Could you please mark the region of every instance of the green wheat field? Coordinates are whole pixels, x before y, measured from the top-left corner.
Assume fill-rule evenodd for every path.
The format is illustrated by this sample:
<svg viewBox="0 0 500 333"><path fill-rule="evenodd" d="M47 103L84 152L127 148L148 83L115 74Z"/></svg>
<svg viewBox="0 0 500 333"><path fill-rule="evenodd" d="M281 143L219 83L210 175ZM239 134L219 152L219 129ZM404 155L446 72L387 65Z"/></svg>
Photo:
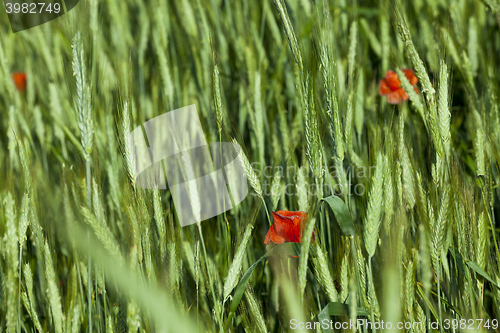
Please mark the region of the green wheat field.
<svg viewBox="0 0 500 333"><path fill-rule="evenodd" d="M260 1L196 0L81 0L73 10L49 23L13 34L5 10L0 10L0 332L286 332L290 331L381 332L499 332L500 308L500 87L500 0L264 0ZM141 189L136 183L128 134L148 120L172 110L192 104L196 106L207 142L234 142L244 151L239 159L248 180L249 194L240 205L208 220L181 228L170 190ZM314 235L314 242L263 244L276 210L308 212L302 231L304 241ZM379 93L379 83L389 69L398 73L409 100L390 105ZM18 87L11 78L14 72L26 72L26 88ZM411 68L418 79L417 93L401 70ZM367 324L354 328L340 325L358 319ZM205 198L190 197L192 205ZM370 325L391 322L393 327Z"/></svg>

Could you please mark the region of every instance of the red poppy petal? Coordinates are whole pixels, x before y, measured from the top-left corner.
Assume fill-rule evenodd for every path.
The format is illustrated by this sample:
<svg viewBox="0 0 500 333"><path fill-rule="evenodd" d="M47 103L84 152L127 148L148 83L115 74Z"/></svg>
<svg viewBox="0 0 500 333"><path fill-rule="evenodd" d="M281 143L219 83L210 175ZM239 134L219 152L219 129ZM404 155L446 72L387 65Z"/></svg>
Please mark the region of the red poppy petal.
<svg viewBox="0 0 500 333"><path fill-rule="evenodd" d="M269 244L270 242L270 240L272 236L275 232L274 231L274 227L272 224L271 227L269 229L267 234L266 235L264 242L265 244Z"/></svg>
<svg viewBox="0 0 500 333"><path fill-rule="evenodd" d="M277 213L273 212L274 225L276 233L281 236L284 237L287 242L298 242L298 237L296 237L294 218L281 215Z"/></svg>
<svg viewBox="0 0 500 333"><path fill-rule="evenodd" d="M269 242L270 240L276 243L272 238L275 233L277 240L281 243L285 241L288 242L301 242L301 236L304 219L308 216L306 212L297 211L293 211L281 210L283 211L272 212L274 222L273 226L273 230L268 232L269 237L266 236L265 242Z"/></svg>
<svg viewBox="0 0 500 333"><path fill-rule="evenodd" d="M408 96L405 91L401 88L397 90L388 95L387 96L387 102L390 104L398 104L400 103L408 100Z"/></svg>
<svg viewBox="0 0 500 333"><path fill-rule="evenodd" d="M19 91L21 91L25 90L26 86L26 82L27 78L25 73L21 72L16 72L12 74L12 80L13 80L16 87Z"/></svg>
<svg viewBox="0 0 500 333"><path fill-rule="evenodd" d="M381 79L379 85L379 95L384 96L392 92L392 91L388 85L385 79Z"/></svg>
<svg viewBox="0 0 500 333"><path fill-rule="evenodd" d="M407 101L409 100L409 96L407 94L404 90L405 89L400 88L402 89L398 90L398 92L403 100L403 101Z"/></svg>
<svg viewBox="0 0 500 333"><path fill-rule="evenodd" d="M285 242L285 238L277 234L275 231L274 225L272 225L269 230L265 238L264 244L270 244L270 242L273 242L275 244L281 244Z"/></svg>
<svg viewBox="0 0 500 333"><path fill-rule="evenodd" d="M416 76L414 75L414 71L410 69L404 69L402 70L409 81L414 87L417 84L418 80Z"/></svg>
<svg viewBox="0 0 500 333"><path fill-rule="evenodd" d="M278 211L276 212L272 212L273 218L275 224L280 222L284 219L292 219L294 215L288 216L290 212L286 211Z"/></svg>
<svg viewBox="0 0 500 333"><path fill-rule="evenodd" d="M390 104L398 104L402 102L403 102L402 96L400 95L399 91L394 91L394 92L386 96L387 102Z"/></svg>
<svg viewBox="0 0 500 333"><path fill-rule="evenodd" d="M306 217L307 215L307 213L306 212L298 211L293 211L281 210L274 213L288 217L293 217L297 216L302 219Z"/></svg>
<svg viewBox="0 0 500 333"><path fill-rule="evenodd" d="M294 217L293 220L293 233L295 242L299 242L300 243L302 242L302 238L303 226L304 226L302 222L305 221L305 220L298 217Z"/></svg>
<svg viewBox="0 0 500 333"><path fill-rule="evenodd" d="M281 244L285 242L285 238L277 234L273 234L273 238L272 236L271 241L275 244Z"/></svg>
<svg viewBox="0 0 500 333"><path fill-rule="evenodd" d="M389 69L386 73L386 75L385 79L388 85L392 91L394 91L400 88L401 84L401 83L396 73L390 70Z"/></svg>
<svg viewBox="0 0 500 333"><path fill-rule="evenodd" d="M291 212L287 211L283 211L286 212L292 219L293 217L293 236L292 242L301 242L302 240L302 234L304 227L304 222L308 214L308 213L300 211Z"/></svg>

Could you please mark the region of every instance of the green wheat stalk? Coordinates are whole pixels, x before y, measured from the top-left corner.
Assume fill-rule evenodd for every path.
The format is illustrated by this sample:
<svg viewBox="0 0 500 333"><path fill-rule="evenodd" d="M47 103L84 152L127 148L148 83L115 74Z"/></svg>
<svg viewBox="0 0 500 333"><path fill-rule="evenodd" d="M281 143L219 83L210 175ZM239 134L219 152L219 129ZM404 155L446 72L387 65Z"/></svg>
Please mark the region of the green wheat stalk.
<svg viewBox="0 0 500 333"><path fill-rule="evenodd" d="M224 301L228 298L231 292L236 286L238 281L237 279L239 275L242 268L243 262L243 258L253 230L253 225L248 224L245 229L243 237L236 251L232 262L224 282L223 293Z"/></svg>
<svg viewBox="0 0 500 333"><path fill-rule="evenodd" d="M54 325L55 332L62 333L64 325L65 319L62 309L60 293L58 288L59 280L57 280L52 258L49 246L47 242L45 242L44 252L45 264L45 275L47 280L48 286L48 290L47 292Z"/></svg>
<svg viewBox="0 0 500 333"><path fill-rule="evenodd" d="M376 159L376 165L375 172L372 178L372 186L369 195L368 206L364 223L364 240L366 249L370 258L374 255L376 248L379 235L379 231L381 220L383 192L383 182L384 178L383 176L384 160L383 155L379 153Z"/></svg>

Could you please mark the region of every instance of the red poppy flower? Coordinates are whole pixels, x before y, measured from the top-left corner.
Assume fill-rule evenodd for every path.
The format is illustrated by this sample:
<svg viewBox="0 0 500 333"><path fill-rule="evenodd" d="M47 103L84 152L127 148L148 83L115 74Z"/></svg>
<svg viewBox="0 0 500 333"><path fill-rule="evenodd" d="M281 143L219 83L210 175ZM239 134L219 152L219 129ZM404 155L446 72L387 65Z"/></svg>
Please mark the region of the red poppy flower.
<svg viewBox="0 0 500 333"><path fill-rule="evenodd" d="M409 98L407 94L401 86L401 82L398 77L398 76L394 71L388 70L385 77L380 81L379 86L379 95L386 96L388 104L398 104L402 102L407 101ZM414 74L413 70L409 69L402 69L403 72L418 95L419 91L418 88L415 87L418 81L417 77Z"/></svg>
<svg viewBox="0 0 500 333"><path fill-rule="evenodd" d="M24 91L26 88L26 84L27 78L26 73L22 72L14 72L12 75L12 79L16 87L19 91Z"/></svg>
<svg viewBox="0 0 500 333"><path fill-rule="evenodd" d="M274 221L274 224L270 228L263 243L268 244L272 243L276 244L280 244L287 242L302 243L302 236L303 228L305 227L304 222L307 216L307 212L295 211L289 211L281 210L283 211L272 212ZM311 242L314 241L315 236L315 232L314 230L311 238Z"/></svg>

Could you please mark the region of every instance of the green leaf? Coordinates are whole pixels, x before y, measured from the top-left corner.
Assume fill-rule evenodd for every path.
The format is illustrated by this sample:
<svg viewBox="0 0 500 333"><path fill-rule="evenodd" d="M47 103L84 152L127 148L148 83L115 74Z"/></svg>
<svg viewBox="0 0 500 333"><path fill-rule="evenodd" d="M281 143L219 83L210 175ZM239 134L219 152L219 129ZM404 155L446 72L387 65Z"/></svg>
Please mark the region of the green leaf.
<svg viewBox="0 0 500 333"><path fill-rule="evenodd" d="M268 257L270 255L267 253L264 255L253 264L249 268L243 276L239 283L238 284L235 289L234 296L233 296L230 308L230 312L234 312L237 308L241 299L246 288L246 286L252 273L258 264L259 263L264 259Z"/></svg>
<svg viewBox="0 0 500 333"><path fill-rule="evenodd" d="M434 317L435 318L439 318L438 314L430 300L427 298L425 293L422 288L420 283L417 283L417 290L420 296L425 302L431 312Z"/></svg>
<svg viewBox="0 0 500 333"><path fill-rule="evenodd" d="M482 276L486 279L496 287L500 289L500 288L491 278L487 273L474 262L470 261L466 261L466 264L477 273Z"/></svg>
<svg viewBox="0 0 500 333"><path fill-rule="evenodd" d="M330 302L318 313L317 317L317 321L322 322L326 319L328 320L330 316L345 316L349 315L350 309L350 305L339 302ZM357 306L357 316L370 316L370 312L363 308ZM323 330L326 331L333 331L331 330Z"/></svg>
<svg viewBox="0 0 500 333"><path fill-rule="evenodd" d="M241 300L251 275L255 269L258 264L264 259L270 256L279 255L287 255L298 256L300 253L300 243L282 243L284 244L277 245L270 247L267 253L260 258L253 264L249 268L245 273L235 288L230 307L230 312L225 326L227 326L234 314Z"/></svg>
<svg viewBox="0 0 500 333"><path fill-rule="evenodd" d="M322 311L318 314L318 319L320 316L338 316L349 315L350 309L350 305L339 302L331 302L325 306ZM370 312L367 310L363 308L359 307L357 307L357 315L360 316L369 316Z"/></svg>
<svg viewBox="0 0 500 333"><path fill-rule="evenodd" d="M327 202L334 213L336 219L344 235L349 236L355 236L355 231L353 221L350 213L346 205L342 199L339 196L334 195L321 199L326 202Z"/></svg>

